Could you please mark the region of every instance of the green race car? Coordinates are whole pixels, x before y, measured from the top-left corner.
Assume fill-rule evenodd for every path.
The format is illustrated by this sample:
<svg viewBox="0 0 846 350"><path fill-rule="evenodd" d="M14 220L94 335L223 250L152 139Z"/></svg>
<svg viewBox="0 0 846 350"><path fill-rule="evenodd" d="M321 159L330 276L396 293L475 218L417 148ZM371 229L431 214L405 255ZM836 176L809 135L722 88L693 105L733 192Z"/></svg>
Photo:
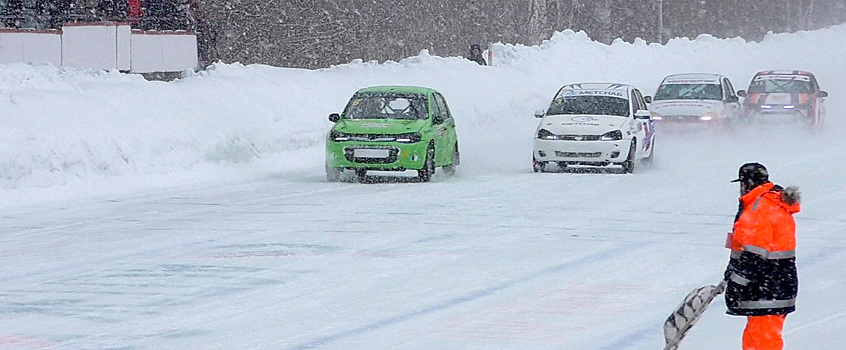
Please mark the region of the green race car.
<svg viewBox="0 0 846 350"><path fill-rule="evenodd" d="M353 95L342 114L332 113L328 119L336 124L329 132L326 142L326 173L328 181L339 181L342 170L354 170L358 181L364 181L368 170L391 171L416 170L418 178L425 182L430 180L437 167L442 167L447 174L453 174L460 162L458 142L453 117L443 96L433 89L407 86L379 86L361 89Z"/></svg>

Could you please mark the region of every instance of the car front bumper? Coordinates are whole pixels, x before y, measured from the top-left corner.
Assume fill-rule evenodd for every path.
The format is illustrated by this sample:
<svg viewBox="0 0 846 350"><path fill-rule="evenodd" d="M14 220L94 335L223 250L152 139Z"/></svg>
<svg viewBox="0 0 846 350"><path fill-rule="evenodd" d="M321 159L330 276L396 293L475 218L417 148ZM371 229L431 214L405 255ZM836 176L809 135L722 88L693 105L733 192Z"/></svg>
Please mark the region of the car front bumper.
<svg viewBox="0 0 846 350"><path fill-rule="evenodd" d="M378 170L389 171L419 170L423 169L429 142L425 140L414 143L380 142L366 142L354 141L338 142L327 140L326 151L326 165L333 168Z"/></svg>
<svg viewBox="0 0 846 350"><path fill-rule="evenodd" d="M540 162L562 162L570 164L595 165L606 165L612 163L622 163L628 156L631 140L605 141L579 141L549 140L535 139L534 144L534 159Z"/></svg>

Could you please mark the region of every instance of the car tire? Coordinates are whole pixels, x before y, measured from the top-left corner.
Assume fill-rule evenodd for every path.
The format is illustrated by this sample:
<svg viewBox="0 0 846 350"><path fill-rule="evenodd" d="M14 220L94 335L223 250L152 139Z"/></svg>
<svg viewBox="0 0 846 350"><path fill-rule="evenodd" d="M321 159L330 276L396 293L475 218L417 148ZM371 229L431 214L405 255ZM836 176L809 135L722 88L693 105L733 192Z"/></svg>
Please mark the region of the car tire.
<svg viewBox="0 0 846 350"><path fill-rule="evenodd" d="M367 171L366 169L356 169L355 171L356 179L361 183L366 181Z"/></svg>
<svg viewBox="0 0 846 350"><path fill-rule="evenodd" d="M627 158L622 164L623 171L628 174L632 174L635 170L635 156L636 148L637 144L635 140L632 140L628 154Z"/></svg>
<svg viewBox="0 0 846 350"><path fill-rule="evenodd" d="M427 151L425 160L424 165L422 169L418 170L418 179L422 182L429 182L432 176L435 172L435 163L434 159L435 153L434 147L430 146Z"/></svg>
<svg viewBox="0 0 846 350"><path fill-rule="evenodd" d="M336 182L340 181L341 169L337 168L331 167L327 164L325 165L326 177L327 182Z"/></svg>
<svg viewBox="0 0 846 350"><path fill-rule="evenodd" d="M449 175L453 175L457 172L457 168L460 164L460 154L458 146L458 144L456 144L454 148L452 163L443 167L445 174Z"/></svg>
<svg viewBox="0 0 846 350"><path fill-rule="evenodd" d="M538 161L537 160L533 158L533 171L536 172L545 172L546 164L548 163L544 162Z"/></svg>

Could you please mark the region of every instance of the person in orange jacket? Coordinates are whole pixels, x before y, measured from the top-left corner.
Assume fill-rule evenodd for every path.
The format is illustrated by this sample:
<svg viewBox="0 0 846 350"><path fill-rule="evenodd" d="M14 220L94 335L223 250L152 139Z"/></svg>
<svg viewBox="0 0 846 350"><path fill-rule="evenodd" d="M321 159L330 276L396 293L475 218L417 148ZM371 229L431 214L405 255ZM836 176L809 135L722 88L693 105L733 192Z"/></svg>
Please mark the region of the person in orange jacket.
<svg viewBox="0 0 846 350"><path fill-rule="evenodd" d="M796 246L794 214L800 212L800 193L797 187L784 188L771 182L766 167L758 163L747 163L740 167L738 177L731 182L740 182L739 207L729 242L732 256L725 272L726 285L725 298L729 315L747 316L747 323L742 340L743 350L783 350L782 328L787 314L795 311L795 303L798 292L798 279L795 261L795 250Z"/></svg>

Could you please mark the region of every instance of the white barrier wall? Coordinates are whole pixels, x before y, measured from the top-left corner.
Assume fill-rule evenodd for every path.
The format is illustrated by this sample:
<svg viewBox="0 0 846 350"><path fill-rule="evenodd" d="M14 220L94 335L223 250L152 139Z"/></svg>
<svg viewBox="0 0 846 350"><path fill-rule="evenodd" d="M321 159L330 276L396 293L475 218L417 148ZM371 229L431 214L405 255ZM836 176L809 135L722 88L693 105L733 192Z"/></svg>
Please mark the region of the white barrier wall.
<svg viewBox="0 0 846 350"><path fill-rule="evenodd" d="M197 69L198 63L196 34L186 32L157 32L133 31L128 24L114 23L67 24L61 31L40 31L0 29L0 63L22 62L26 63L45 62L58 66L80 69L98 69L109 70L114 69L139 73L166 72L174 72Z"/></svg>
<svg viewBox="0 0 846 350"><path fill-rule="evenodd" d="M45 62L57 66L62 66L62 36L60 31L24 31L0 30L0 64L16 62L39 63Z"/></svg>
<svg viewBox="0 0 846 350"><path fill-rule="evenodd" d="M129 25L67 25L62 28L62 66L80 69L92 68L97 69L109 69L130 70L130 36L131 30Z"/></svg>
<svg viewBox="0 0 846 350"><path fill-rule="evenodd" d="M132 52L131 71L140 73L181 71L198 68L197 43L196 35L186 32L155 32L133 31L131 38L132 42L131 46Z"/></svg>

